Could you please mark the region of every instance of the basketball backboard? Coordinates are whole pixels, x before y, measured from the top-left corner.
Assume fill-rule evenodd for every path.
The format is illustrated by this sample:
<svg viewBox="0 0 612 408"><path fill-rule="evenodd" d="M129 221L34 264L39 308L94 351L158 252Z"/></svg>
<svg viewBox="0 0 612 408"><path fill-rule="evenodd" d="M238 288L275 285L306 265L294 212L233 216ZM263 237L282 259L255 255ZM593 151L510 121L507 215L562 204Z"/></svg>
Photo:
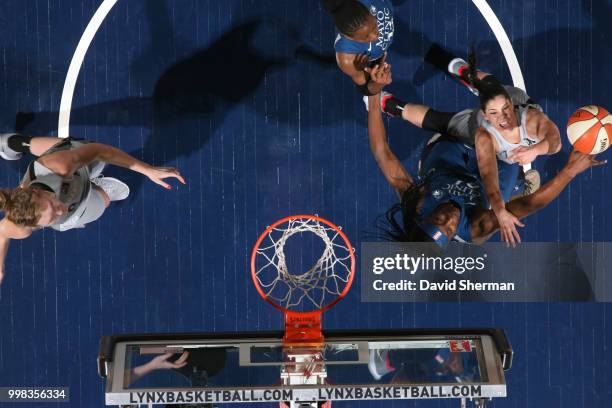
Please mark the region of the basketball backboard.
<svg viewBox="0 0 612 408"><path fill-rule="evenodd" d="M317 346L289 345L283 341L284 332L193 334L162 334L103 337L98 359L100 375L106 379L106 405L140 407L165 405L276 402L296 407L321 406L322 401L419 399L450 398L460 400L464 407L470 400L482 407L488 399L507 396L504 371L511 367L512 350L503 331L492 329L426 330L324 331L324 344ZM154 359L171 361L178 360L183 355L184 366L178 369L149 369Z"/></svg>

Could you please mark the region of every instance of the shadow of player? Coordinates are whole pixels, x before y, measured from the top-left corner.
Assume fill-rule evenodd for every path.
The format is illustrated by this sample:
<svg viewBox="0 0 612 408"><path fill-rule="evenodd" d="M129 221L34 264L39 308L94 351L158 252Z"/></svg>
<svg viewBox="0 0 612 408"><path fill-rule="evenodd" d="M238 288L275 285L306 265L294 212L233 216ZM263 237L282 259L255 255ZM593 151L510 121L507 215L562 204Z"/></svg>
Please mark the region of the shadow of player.
<svg viewBox="0 0 612 408"><path fill-rule="evenodd" d="M158 164L170 162L181 156L192 154L208 142L222 124L228 112L254 94L266 78L279 79L275 73L296 64L296 60L307 60L315 70L327 70L336 65L333 57L320 54L308 46L300 43L297 31L284 23L261 19L255 19L235 26L216 40L208 47L172 65L157 79L151 97L131 97L74 108L71 112L71 125L115 126L148 128L150 132L143 147L131 152L135 157L154 161ZM18 113L16 120L16 130L31 134L48 134L53 131L58 116L58 112L37 112L33 113ZM265 49L265 41L282 31L292 37L286 46L273 49ZM292 113L279 110L277 119L287 122L292 119ZM201 133L193 129L191 120L198 120L205 124ZM144 57L134 63L137 69L144 64ZM177 127L181 133L175 137L168 137L177 133ZM294 89L288 92L300 92Z"/></svg>
<svg viewBox="0 0 612 408"><path fill-rule="evenodd" d="M557 64L561 63L567 66L573 65L572 59L591 56L578 53L558 54L564 50L583 50L585 41L592 42L589 46L598 57L607 59L608 55L600 55L597 50L605 49L608 45L608 40L604 34L608 31L607 25L612 17L612 3L606 0L581 0L582 10L592 19L592 25L585 27L560 27L546 30L533 35L512 40L513 48L519 52L517 56L521 62L521 66L523 70L528 92L539 101L549 97L552 99L573 102L577 100L576 92L559 92L558 89L575 87L585 73L577 69L568 71L567 76L560 80ZM476 38L471 38L476 46L479 66L483 67L495 74L503 81L510 82L506 65L498 41L480 41ZM435 76L443 74L432 65L425 63L415 72L412 81L418 87ZM454 49L448 50L456 55L466 58L469 43L464 49ZM611 77L609 70L601 70ZM606 64L596 64L603 68ZM592 89L596 93L600 90ZM550 95L551 90L556 93ZM594 79L599 77L593 74Z"/></svg>

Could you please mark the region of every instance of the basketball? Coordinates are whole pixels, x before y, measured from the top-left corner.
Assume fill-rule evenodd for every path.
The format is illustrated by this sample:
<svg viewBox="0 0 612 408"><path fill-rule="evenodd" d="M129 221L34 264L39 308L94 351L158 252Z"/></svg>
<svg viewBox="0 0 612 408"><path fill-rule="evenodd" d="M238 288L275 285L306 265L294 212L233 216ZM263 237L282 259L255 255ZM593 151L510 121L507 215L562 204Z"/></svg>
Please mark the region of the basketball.
<svg viewBox="0 0 612 408"><path fill-rule="evenodd" d="M580 108L573 113L568 120L567 129L568 139L575 149L586 154L597 154L606 150L609 146L609 135L612 134L612 115L605 109L601 107L593 105L589 105Z"/></svg>

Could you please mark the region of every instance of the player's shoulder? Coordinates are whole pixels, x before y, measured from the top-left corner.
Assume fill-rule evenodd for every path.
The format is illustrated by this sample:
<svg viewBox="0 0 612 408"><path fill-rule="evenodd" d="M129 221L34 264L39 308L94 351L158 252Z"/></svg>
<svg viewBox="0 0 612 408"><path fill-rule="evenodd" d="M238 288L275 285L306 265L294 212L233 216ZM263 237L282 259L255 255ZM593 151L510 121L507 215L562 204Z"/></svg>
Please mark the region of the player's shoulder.
<svg viewBox="0 0 612 408"><path fill-rule="evenodd" d="M475 134L475 138L476 140L484 138L491 139L493 139L493 136L489 130L483 125L480 125L476 130Z"/></svg>
<svg viewBox="0 0 612 408"><path fill-rule="evenodd" d="M0 237L14 239L23 239L29 237L32 233L32 229L27 227L18 226L9 220L5 216L0 222Z"/></svg>
<svg viewBox="0 0 612 408"><path fill-rule="evenodd" d="M365 52L368 48L365 43L360 43L356 41L349 39L344 36L338 33L334 43L335 52L339 53L350 54L360 54Z"/></svg>
<svg viewBox="0 0 612 408"><path fill-rule="evenodd" d="M548 117L542 110L538 109L527 109L526 114L526 119L528 123L537 123L543 121L549 121Z"/></svg>

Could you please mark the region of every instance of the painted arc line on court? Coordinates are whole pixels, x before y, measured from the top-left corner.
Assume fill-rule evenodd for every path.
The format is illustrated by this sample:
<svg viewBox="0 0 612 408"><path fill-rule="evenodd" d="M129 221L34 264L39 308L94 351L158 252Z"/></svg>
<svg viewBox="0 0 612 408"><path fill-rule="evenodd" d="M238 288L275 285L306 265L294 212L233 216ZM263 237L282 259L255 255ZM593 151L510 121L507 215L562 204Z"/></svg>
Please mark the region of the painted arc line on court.
<svg viewBox="0 0 612 408"><path fill-rule="evenodd" d="M479 10L489 25L495 36L501 48L510 71L514 86L522 89L526 91L525 83L519 63L509 38L500 21L486 0L471 0Z"/></svg>
<svg viewBox="0 0 612 408"><path fill-rule="evenodd" d="M117 2L117 0L103 0L103 1L88 24L78 44L69 66L61 98L58 126L58 137L69 137L69 125L71 108L74 91L80 70L86 53L98 30L110 11ZM526 89L521 69L516 55L509 39L501 23L489 5L486 0L471 0L479 10L489 25L499 43L511 73L512 78L514 85L526 91Z"/></svg>
<svg viewBox="0 0 612 408"><path fill-rule="evenodd" d="M64 85L60 105L58 124L58 137L64 138L69 136L69 127L71 108L74 92L79 73L88 49L102 23L105 19L112 8L116 4L117 0L103 0L103 1L88 24L80 39L69 66Z"/></svg>
<svg viewBox="0 0 612 408"><path fill-rule="evenodd" d="M500 21L486 0L471 0L479 10L489 25L495 36L501 48L507 64L509 68L514 86L520 88L526 92L526 88L521 68L509 38ZM525 172L531 169L531 163L522 166Z"/></svg>

